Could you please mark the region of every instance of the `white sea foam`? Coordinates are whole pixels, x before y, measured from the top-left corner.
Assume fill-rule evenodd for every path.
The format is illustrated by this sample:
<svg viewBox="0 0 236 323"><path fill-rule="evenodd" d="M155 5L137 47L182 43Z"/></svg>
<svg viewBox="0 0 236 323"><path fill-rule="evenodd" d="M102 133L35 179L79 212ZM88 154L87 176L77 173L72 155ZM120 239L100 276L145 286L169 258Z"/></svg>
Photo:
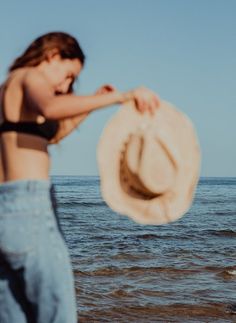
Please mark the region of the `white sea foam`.
<svg viewBox="0 0 236 323"><path fill-rule="evenodd" d="M236 269L234 270L228 270L227 273L231 275L236 275Z"/></svg>

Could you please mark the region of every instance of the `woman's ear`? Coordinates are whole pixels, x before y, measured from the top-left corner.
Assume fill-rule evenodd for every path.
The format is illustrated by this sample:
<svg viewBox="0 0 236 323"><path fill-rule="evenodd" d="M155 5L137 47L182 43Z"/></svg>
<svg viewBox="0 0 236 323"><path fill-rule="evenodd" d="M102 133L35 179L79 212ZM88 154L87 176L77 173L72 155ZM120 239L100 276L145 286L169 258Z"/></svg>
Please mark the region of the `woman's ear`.
<svg viewBox="0 0 236 323"><path fill-rule="evenodd" d="M48 51L47 51L46 55L46 59L49 63L52 59L58 59L58 61L61 57L59 53L58 49L54 48L55 49L52 49Z"/></svg>

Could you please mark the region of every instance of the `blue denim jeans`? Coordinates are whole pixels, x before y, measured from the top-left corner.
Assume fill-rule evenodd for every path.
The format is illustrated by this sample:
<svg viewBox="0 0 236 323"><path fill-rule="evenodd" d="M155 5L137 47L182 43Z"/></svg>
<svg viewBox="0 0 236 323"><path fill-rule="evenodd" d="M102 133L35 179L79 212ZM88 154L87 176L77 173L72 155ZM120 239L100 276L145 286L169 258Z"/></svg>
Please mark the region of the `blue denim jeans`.
<svg viewBox="0 0 236 323"><path fill-rule="evenodd" d="M0 184L0 323L77 323L76 300L73 272L68 249L60 226L56 208L55 187L49 180L25 179L5 182Z"/></svg>

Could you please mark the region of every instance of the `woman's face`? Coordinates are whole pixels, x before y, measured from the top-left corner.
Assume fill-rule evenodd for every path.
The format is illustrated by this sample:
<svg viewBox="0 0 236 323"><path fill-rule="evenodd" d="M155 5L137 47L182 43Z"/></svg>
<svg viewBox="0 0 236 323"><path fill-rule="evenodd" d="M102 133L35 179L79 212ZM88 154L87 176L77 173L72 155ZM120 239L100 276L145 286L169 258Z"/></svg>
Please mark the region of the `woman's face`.
<svg viewBox="0 0 236 323"><path fill-rule="evenodd" d="M47 60L44 66L43 70L46 75L46 76L53 87L56 93L67 94L70 86L80 73L82 69L82 64L80 60L76 58L77 59L65 59L61 58L59 54L55 54Z"/></svg>

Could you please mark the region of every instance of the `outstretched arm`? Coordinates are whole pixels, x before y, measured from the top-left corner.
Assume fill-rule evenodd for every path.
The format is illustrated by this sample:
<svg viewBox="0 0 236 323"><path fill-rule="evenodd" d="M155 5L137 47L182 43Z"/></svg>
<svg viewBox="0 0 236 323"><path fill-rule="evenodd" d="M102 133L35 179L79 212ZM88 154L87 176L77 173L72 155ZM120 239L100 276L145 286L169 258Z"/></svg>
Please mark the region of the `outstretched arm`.
<svg viewBox="0 0 236 323"><path fill-rule="evenodd" d="M77 128L80 123L90 114L90 112L86 112L82 114L79 114L78 116L62 119L59 120L59 130L58 130L56 135L49 142L49 144L55 144L59 142L62 139L70 134L73 130ZM115 87L110 84L106 84L102 86L95 92L95 95L116 91Z"/></svg>
<svg viewBox="0 0 236 323"><path fill-rule="evenodd" d="M43 74L36 72L32 70L28 72L24 79L23 83L23 87L26 99L28 102L30 107L48 119L60 120L65 118L78 116L79 114L88 113L101 108L114 104L121 103L127 99L127 93L122 93L118 91L114 91L105 93L83 96L73 95L75 94L56 95L46 79Z"/></svg>

